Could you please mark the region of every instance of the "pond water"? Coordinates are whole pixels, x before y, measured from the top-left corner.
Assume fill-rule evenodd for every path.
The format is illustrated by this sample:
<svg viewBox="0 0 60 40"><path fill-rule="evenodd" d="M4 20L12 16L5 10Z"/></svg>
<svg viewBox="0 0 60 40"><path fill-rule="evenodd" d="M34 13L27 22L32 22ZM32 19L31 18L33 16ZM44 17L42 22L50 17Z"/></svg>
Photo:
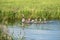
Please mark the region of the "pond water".
<svg viewBox="0 0 60 40"><path fill-rule="evenodd" d="M60 40L60 21L48 21L47 23L43 24L32 24L28 26L23 29L24 28L17 26L19 25L13 25L12 27L8 27L9 32L9 36L10 34L14 39L15 40Z"/></svg>

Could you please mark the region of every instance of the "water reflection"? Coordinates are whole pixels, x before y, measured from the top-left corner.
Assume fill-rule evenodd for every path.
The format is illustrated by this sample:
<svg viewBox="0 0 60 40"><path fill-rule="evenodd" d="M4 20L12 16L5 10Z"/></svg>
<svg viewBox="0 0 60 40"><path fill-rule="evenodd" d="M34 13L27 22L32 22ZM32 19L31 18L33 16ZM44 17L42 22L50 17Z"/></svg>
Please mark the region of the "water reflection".
<svg viewBox="0 0 60 40"><path fill-rule="evenodd" d="M60 21L49 21L49 22L42 24L33 24L26 28L30 29L34 29L45 30L60 30Z"/></svg>
<svg viewBox="0 0 60 40"><path fill-rule="evenodd" d="M21 40L21 38L25 40L60 40L60 21L50 21L44 24L30 24L29 26L27 26L24 28L24 31L22 27L17 25L13 25L13 27L10 27L8 28L9 29L9 33L10 35L13 35L14 38L14 40ZM23 38L22 38L23 37Z"/></svg>

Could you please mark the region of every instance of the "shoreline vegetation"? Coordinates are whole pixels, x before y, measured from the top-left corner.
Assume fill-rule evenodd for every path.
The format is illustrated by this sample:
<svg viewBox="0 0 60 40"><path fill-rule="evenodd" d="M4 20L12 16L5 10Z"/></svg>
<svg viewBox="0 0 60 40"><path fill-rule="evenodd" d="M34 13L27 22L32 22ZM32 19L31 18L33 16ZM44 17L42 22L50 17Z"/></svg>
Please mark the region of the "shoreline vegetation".
<svg viewBox="0 0 60 40"><path fill-rule="evenodd" d="M24 10L19 12L11 11L7 12L5 11L1 11L0 9L0 22L10 22L14 23L15 22L23 20L22 19L22 14L26 15L23 17L26 19L30 19L28 18L33 19L38 19L38 18L42 20L43 21L45 17L46 19L47 20L60 20L60 12L57 11L57 10L53 12L54 11L49 10L51 11L47 10L46 12L46 10L42 11L37 11L37 13L35 9L32 13L32 9L31 12L28 10L24 11ZM36 13L35 14L35 12L36 12Z"/></svg>
<svg viewBox="0 0 60 40"><path fill-rule="evenodd" d="M13 40L13 37L12 39L11 35L8 34L8 30L6 26L1 24L0 25L0 40Z"/></svg>
<svg viewBox="0 0 60 40"><path fill-rule="evenodd" d="M9 23L13 23L18 21L19 23L22 19L22 13L23 15L24 13L25 19L31 18L29 19L35 19L39 17L43 22L44 18L46 18L46 20L60 20L60 3L59 5L60 1L60 0L36 0L38 1L34 0L33 1L31 0L5 0L7 1L1 0L0 3L0 23L4 23L4 22L8 24Z"/></svg>

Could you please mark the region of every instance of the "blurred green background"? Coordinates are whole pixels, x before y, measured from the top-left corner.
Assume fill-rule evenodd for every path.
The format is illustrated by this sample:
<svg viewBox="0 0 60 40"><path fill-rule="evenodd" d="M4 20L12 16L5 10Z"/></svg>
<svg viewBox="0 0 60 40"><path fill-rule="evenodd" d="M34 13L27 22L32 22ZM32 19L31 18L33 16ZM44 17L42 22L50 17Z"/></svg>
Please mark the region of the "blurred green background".
<svg viewBox="0 0 60 40"><path fill-rule="evenodd" d="M6 21L6 24L8 22L12 22L12 23L16 21L20 21L22 17L22 14L24 14L26 19L29 18L34 18L32 19L39 17L42 19L45 18L48 20L57 20L55 19L60 20L60 0L0 0L0 22L2 22Z"/></svg>

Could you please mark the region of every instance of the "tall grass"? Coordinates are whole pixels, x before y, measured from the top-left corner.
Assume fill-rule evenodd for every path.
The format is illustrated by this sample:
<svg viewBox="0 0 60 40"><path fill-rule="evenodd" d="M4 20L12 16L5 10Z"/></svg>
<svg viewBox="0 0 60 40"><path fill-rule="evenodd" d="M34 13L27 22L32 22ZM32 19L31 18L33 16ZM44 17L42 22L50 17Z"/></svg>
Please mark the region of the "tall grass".
<svg viewBox="0 0 60 40"><path fill-rule="evenodd" d="M0 25L0 40L13 40L13 38L9 35L7 31L8 31L6 27L4 26L6 25Z"/></svg>
<svg viewBox="0 0 60 40"><path fill-rule="evenodd" d="M54 20L58 19L59 21L60 17L60 0L32 0L34 1L30 0L9 0L3 1L5 0L0 0L0 22L2 22L9 23L9 22L13 23L17 21L21 21L22 17L22 14L24 14L26 19L31 18L33 18L34 19L39 17L43 19L44 18L46 18L48 20Z"/></svg>

